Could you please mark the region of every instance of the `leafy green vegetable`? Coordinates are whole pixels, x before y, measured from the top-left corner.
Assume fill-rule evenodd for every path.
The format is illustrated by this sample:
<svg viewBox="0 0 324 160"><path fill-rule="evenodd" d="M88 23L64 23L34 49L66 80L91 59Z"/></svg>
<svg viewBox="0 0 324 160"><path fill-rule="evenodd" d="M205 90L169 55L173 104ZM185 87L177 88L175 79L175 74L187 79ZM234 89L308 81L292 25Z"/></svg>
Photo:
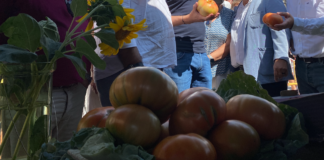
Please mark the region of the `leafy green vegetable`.
<svg viewBox="0 0 324 160"><path fill-rule="evenodd" d="M222 81L216 93L217 93L227 102L231 98L237 95L242 94L248 94L257 96L265 99L273 103L279 107L284 114L286 119L286 131L283 138L270 141L261 140L261 145L260 149L254 160L286 160L300 148L304 146L309 142L309 138L306 132L304 121L302 114L297 109L284 104L279 104L270 96L266 90L262 88L260 84L256 81L254 77L250 75L246 75L243 71L238 71L228 75L226 79Z"/></svg>
<svg viewBox="0 0 324 160"><path fill-rule="evenodd" d="M74 135L69 141L63 142L56 142L56 141L48 143L44 143L42 146L41 152L39 156L41 160L50 160L71 159L67 154L68 149L80 149L81 155L89 160L113 159L114 160L153 160L154 156L149 154L141 147L128 144L124 144L115 146L115 139L110 133L107 129L92 127L94 128L86 128L81 130Z"/></svg>

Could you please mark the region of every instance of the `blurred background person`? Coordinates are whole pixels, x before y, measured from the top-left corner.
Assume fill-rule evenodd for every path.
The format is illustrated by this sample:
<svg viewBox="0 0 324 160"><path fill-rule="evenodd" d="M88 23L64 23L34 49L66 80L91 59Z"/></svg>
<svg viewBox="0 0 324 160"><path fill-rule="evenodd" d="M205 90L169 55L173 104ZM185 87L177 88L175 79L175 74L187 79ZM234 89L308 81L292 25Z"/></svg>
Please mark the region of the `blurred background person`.
<svg viewBox="0 0 324 160"><path fill-rule="evenodd" d="M224 0L215 0L215 1L219 7L219 11L220 15L216 18L205 22L206 32L205 40L205 44L206 52L210 60L211 65L212 77L212 88L217 90L219 86L221 81L227 77L227 75L230 71L231 65L231 61L229 51L229 47L230 49L229 43L225 43L226 41L230 41L230 32L232 21L232 17L234 12L230 9L222 6Z"/></svg>

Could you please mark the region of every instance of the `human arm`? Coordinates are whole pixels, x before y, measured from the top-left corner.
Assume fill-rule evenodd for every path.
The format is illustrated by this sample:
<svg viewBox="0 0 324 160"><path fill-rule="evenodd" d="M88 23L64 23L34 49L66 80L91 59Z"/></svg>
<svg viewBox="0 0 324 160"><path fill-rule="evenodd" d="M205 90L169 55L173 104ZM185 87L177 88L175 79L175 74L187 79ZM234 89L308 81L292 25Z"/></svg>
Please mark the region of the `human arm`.
<svg viewBox="0 0 324 160"><path fill-rule="evenodd" d="M274 63L273 67L274 73L274 77L275 81L278 81L288 75L288 67L289 61L288 52L289 48L288 37L286 30L277 31L269 28L271 34L273 45L274 55L273 59ZM266 12L269 13L269 12L273 13L282 12L286 12L286 9L282 1L283 0L268 0L268 2L266 6Z"/></svg>
<svg viewBox="0 0 324 160"><path fill-rule="evenodd" d="M215 61L219 60L225 57L229 54L230 50L231 35L229 33L225 42L225 43L211 53L210 54L210 55L213 59Z"/></svg>
<svg viewBox="0 0 324 160"><path fill-rule="evenodd" d="M184 24L189 24L197 22L203 22L209 20L211 20L215 18L219 15L219 13L215 14L217 15L211 14L205 17L200 14L197 10L198 3L196 2L193 6L193 8L191 12L189 14L185 15L177 16L173 16L171 17L173 26L178 26Z"/></svg>

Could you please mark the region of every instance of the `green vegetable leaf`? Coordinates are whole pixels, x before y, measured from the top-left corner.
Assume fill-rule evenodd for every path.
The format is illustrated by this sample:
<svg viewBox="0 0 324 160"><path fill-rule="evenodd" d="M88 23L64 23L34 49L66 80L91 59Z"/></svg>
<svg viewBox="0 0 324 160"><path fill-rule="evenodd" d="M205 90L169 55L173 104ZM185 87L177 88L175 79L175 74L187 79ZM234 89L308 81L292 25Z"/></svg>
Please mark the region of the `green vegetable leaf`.
<svg viewBox="0 0 324 160"><path fill-rule="evenodd" d="M71 9L75 17L82 16L84 16L87 12L88 7L87 2L87 0L73 0L71 3Z"/></svg>
<svg viewBox="0 0 324 160"><path fill-rule="evenodd" d="M63 44L60 42L54 41L54 40L45 36L42 36L41 40L41 44L47 59L47 61L49 61L54 57L55 53L60 47Z"/></svg>
<svg viewBox="0 0 324 160"><path fill-rule="evenodd" d="M90 46L95 50L97 47L96 41L95 40L93 36L91 35L88 35L84 36L84 37Z"/></svg>
<svg viewBox="0 0 324 160"><path fill-rule="evenodd" d="M47 142L47 131L46 129L48 116L46 115L42 115L44 116L41 116L37 119L33 128L32 128L30 140L30 148L32 152L32 154L33 156L40 147L41 149L41 145L46 142Z"/></svg>
<svg viewBox="0 0 324 160"><path fill-rule="evenodd" d="M35 52L40 45L41 34L42 35L43 34L41 29L40 26L35 19L30 16L26 14L20 13L20 14L14 17L12 17L8 19L2 24L0 28L3 33L9 38L7 43L21 48L26 49L32 52Z"/></svg>
<svg viewBox="0 0 324 160"><path fill-rule="evenodd" d="M119 44L115 37L115 33L114 30L110 29L103 29L99 31L100 32L95 33L95 37L96 35L99 39L100 37L101 42L102 42L116 49L117 49L119 48Z"/></svg>
<svg viewBox="0 0 324 160"><path fill-rule="evenodd" d="M86 41L82 39L78 39L76 45L76 52L77 52L83 55L96 67L100 69L105 69L106 65L106 63L96 54L92 48Z"/></svg>
<svg viewBox="0 0 324 160"><path fill-rule="evenodd" d="M60 37L56 23L50 19L51 18L46 17L47 20L43 20L37 23L42 27L43 31L44 29L44 34L51 39L55 41L60 41Z"/></svg>
<svg viewBox="0 0 324 160"><path fill-rule="evenodd" d="M0 45L0 62L13 63L30 63L36 60L37 58L37 54L34 53L9 44L3 44L5 45Z"/></svg>
<svg viewBox="0 0 324 160"><path fill-rule="evenodd" d="M85 79L85 76L87 72L85 68L85 65L81 58L78 57L73 55L67 55L65 54L64 56L72 61L72 62L80 76L84 79Z"/></svg>

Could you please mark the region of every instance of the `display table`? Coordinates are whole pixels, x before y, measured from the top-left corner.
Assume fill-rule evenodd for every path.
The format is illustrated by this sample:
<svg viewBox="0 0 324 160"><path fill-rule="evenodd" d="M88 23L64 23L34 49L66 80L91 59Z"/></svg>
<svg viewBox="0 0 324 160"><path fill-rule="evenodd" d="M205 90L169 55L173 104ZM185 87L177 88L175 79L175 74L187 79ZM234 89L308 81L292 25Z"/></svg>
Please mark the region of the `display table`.
<svg viewBox="0 0 324 160"><path fill-rule="evenodd" d="M277 102L285 104L298 109L303 115L305 120L307 131L309 135L310 141L306 146L298 150L298 151L294 156L289 159L294 160L299 160L297 159L306 160L324 160L324 93L319 93L315 94L308 94L295 96L283 97L273 97Z"/></svg>

